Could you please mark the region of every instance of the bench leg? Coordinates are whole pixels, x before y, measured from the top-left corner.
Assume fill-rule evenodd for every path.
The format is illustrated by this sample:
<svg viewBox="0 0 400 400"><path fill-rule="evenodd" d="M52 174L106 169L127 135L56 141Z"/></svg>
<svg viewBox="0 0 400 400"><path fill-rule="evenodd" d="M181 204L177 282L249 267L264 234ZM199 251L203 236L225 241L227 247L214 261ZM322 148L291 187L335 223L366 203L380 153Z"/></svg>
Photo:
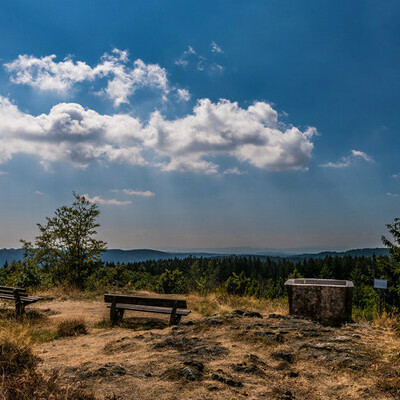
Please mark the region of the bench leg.
<svg viewBox="0 0 400 400"><path fill-rule="evenodd" d="M179 325L179 324L181 320L182 315L177 315L175 314L174 318L171 313L170 324L169 322L170 327L172 325Z"/></svg>
<svg viewBox="0 0 400 400"><path fill-rule="evenodd" d="M112 325L115 325L117 323L118 317L118 313L116 307L116 299L114 298L110 308L110 320Z"/></svg>
<svg viewBox="0 0 400 400"><path fill-rule="evenodd" d="M177 315L176 313L177 307L177 301L175 301L173 306L170 318L169 325L178 325L180 321L181 317L181 315Z"/></svg>
<svg viewBox="0 0 400 400"><path fill-rule="evenodd" d="M118 309L117 312L117 317L118 321L122 320L123 316L124 316L124 311L126 310L122 309Z"/></svg>
<svg viewBox="0 0 400 400"><path fill-rule="evenodd" d="M110 316L111 324L114 325L118 323L123 317L125 309L117 309L116 304L116 299L114 298L110 308Z"/></svg>
<svg viewBox="0 0 400 400"><path fill-rule="evenodd" d="M21 301L19 293L17 289L13 291L13 293L15 302L16 314L16 319L18 320L22 319L22 316L25 310L24 309L26 304Z"/></svg>

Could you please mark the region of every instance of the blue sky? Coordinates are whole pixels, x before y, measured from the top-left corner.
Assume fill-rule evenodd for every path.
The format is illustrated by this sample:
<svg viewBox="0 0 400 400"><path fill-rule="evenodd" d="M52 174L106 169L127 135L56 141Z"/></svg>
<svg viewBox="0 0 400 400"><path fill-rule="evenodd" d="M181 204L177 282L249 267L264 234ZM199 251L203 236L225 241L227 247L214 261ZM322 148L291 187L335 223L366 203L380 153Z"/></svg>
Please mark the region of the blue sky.
<svg viewBox="0 0 400 400"><path fill-rule="evenodd" d="M31 240L37 234L36 223L41 223L61 205L71 203L73 190L97 202L101 211L99 233L111 248L145 248L174 249L242 246L281 249L341 249L381 245L380 235L386 233L385 225L400 215L399 125L400 121L400 4L396 1L214 1L70 1L66 2L3 0L0 5L0 247L18 247L20 238Z"/></svg>

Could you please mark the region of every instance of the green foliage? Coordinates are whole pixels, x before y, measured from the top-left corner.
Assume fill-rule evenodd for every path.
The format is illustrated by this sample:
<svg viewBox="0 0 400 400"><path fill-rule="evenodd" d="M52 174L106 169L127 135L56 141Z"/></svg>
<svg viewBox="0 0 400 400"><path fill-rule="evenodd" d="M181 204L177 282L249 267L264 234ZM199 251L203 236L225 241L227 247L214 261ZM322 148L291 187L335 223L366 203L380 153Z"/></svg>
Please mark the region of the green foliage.
<svg viewBox="0 0 400 400"><path fill-rule="evenodd" d="M258 295L260 290L259 284L256 280L249 278L245 275L243 271L238 275L234 271L225 283L224 288L227 294L230 294L242 296L251 296Z"/></svg>
<svg viewBox="0 0 400 400"><path fill-rule="evenodd" d="M157 289L160 293L171 294L173 293L178 294L187 292L187 283L182 272L177 269L173 270L166 269L165 272L160 275L157 282Z"/></svg>
<svg viewBox="0 0 400 400"><path fill-rule="evenodd" d="M41 233L35 238L34 245L29 242L22 240L24 251L24 261L30 265L37 265L50 276L53 283L71 285L83 288L87 279L100 263L101 253L106 250L106 243L100 240L95 239L96 229L99 225L96 220L100 212L96 204L90 203L85 197L74 193L75 200L71 206L63 206L57 209L53 218L46 217L46 225L37 224Z"/></svg>

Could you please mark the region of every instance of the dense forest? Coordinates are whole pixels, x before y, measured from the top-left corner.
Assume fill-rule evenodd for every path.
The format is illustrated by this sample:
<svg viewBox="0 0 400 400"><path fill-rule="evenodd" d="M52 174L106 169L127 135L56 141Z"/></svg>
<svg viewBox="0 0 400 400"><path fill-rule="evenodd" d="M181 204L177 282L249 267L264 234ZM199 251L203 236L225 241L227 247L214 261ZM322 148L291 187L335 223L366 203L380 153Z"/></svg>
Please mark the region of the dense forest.
<svg viewBox="0 0 400 400"><path fill-rule="evenodd" d="M231 256L229 257L203 258L188 257L183 259L158 260L124 264L106 263L97 261L87 265L82 278L83 284L82 289L92 291L105 289L134 290L146 289L162 293L182 293L195 292L205 295L212 293L221 293L262 298L277 298L285 296L284 281L294 277L311 277L331 279L345 279L353 281L355 286L354 305L368 313L372 313L378 306L380 294L373 288L374 278L385 278L389 281L388 290L383 293L385 305L389 312L399 308L398 276L390 270L391 259L387 257L353 257L349 256L339 257L312 258L299 261L284 259L271 259L261 260L257 257L247 257ZM39 288L44 288L62 284L58 277L52 269L35 265L26 261L6 263L0 271L0 284Z"/></svg>

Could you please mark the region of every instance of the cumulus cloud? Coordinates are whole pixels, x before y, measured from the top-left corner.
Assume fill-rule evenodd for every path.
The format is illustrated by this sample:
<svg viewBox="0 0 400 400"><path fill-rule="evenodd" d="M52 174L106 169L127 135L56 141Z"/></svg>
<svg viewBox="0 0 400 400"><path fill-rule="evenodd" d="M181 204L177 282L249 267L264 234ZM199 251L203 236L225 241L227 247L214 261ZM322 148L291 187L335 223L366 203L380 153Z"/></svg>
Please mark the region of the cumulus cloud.
<svg viewBox="0 0 400 400"><path fill-rule="evenodd" d="M6 98L0 96L0 163L8 162L15 154L27 154L37 156L44 166L57 162L69 162L82 169L95 161L100 160L110 163L128 163L134 165L148 165L160 168L165 171L189 171L207 174L219 173L218 156L229 156L241 163L249 163L255 167L274 171L303 169L310 159L313 148L312 137L316 132L315 128L309 128L304 131L292 126L284 129L278 122L278 113L266 102L257 102L247 108L242 108L235 102L224 100L214 103L207 99L200 100L194 108L192 114L169 121L159 112L153 112L146 126L137 118L127 114L103 115L74 103L60 103L53 107L49 113L36 116L23 112Z"/></svg>
<svg viewBox="0 0 400 400"><path fill-rule="evenodd" d="M396 173L398 174L394 174L393 173L392 178L396 178L394 179L399 178L400 178L400 173Z"/></svg>
<svg viewBox="0 0 400 400"><path fill-rule="evenodd" d="M111 205L122 206L132 204L132 202L130 201L120 201L116 199L105 199L100 196L97 196L91 197L87 194L84 194L83 197L84 197L90 202L95 203L99 205Z"/></svg>
<svg viewBox="0 0 400 400"><path fill-rule="evenodd" d="M400 197L400 194L396 193L387 192L386 195L392 197Z"/></svg>
<svg viewBox="0 0 400 400"><path fill-rule="evenodd" d="M144 87L159 89L164 95L168 93L168 81L165 69L156 64L147 64L138 59L131 63L129 59L127 51L122 51L118 49L114 49L111 54L105 53L98 64L93 67L81 61L74 61L70 56L61 61L56 62L56 55L51 55L39 58L28 55L21 55L14 61L3 65L10 74L10 78L13 83L27 85L45 91L53 91L63 94L67 94L75 84L86 81L105 78L107 83L106 87L100 91L113 101L115 106L129 102L128 98L139 88Z"/></svg>
<svg viewBox="0 0 400 400"><path fill-rule="evenodd" d="M374 162L373 158L364 152L357 150L351 150L351 155L349 156L343 157L337 162L330 162L319 165L322 167L331 168L344 168L348 167L358 158L360 158L368 162Z"/></svg>

